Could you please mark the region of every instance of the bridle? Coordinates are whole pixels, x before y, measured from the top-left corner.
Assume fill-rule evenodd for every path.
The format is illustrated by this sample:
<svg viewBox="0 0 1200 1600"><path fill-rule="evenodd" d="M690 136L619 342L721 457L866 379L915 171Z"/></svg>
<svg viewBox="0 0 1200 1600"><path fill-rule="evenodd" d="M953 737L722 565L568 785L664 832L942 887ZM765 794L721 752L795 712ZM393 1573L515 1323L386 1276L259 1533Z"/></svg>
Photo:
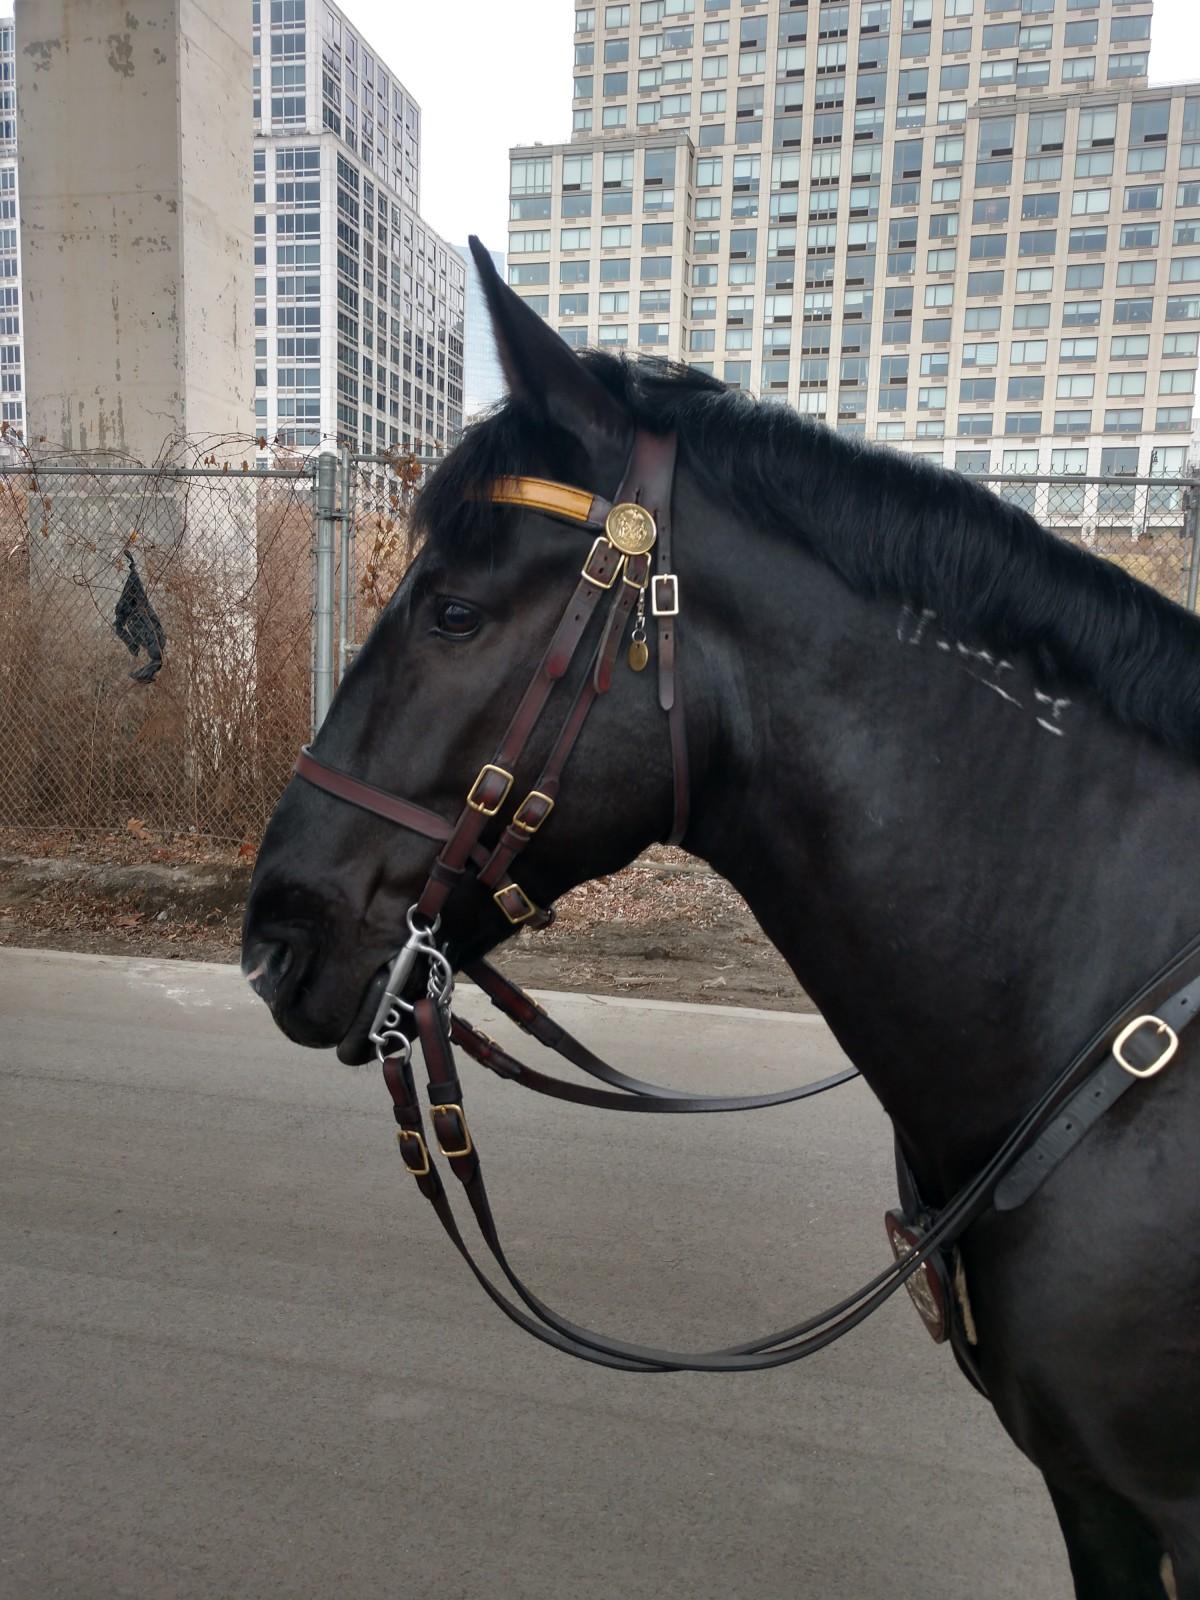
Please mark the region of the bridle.
<svg viewBox="0 0 1200 1600"><path fill-rule="evenodd" d="M432 923L470 867L510 924L516 926L542 918L541 910L510 876L511 867L549 818L557 801L563 771L596 701L611 688L617 657L630 614L638 613L633 637L644 646L646 591L657 623L658 699L668 718L675 803L668 843L681 843L688 825L689 769L683 707L676 676L676 630L679 607L679 580L672 567L671 503L676 451L676 437L638 430L616 504L582 490L533 477L507 477L494 481L487 496L494 503L519 507L596 532L570 600L492 758L479 770L453 828L437 815L329 766L304 749L295 767L300 776L344 800L443 843L415 908L418 916ZM523 756L558 684L567 674L607 596L607 614L586 675L535 784L516 807L492 849L481 850L480 838L508 801Z"/></svg>
<svg viewBox="0 0 1200 1600"><path fill-rule="evenodd" d="M491 760L480 768L455 822L300 752L295 772L309 784L440 844L420 897L407 913L408 938L392 963L370 1033L392 1102L402 1160L482 1288L511 1321L551 1347L602 1365L635 1372L761 1370L809 1357L859 1324L915 1273L931 1274L942 1255L989 1204L1003 1211L1024 1202L1106 1108L1138 1080L1160 1071L1178 1048L1178 1035L1200 1008L1200 940L1195 940L1090 1039L1013 1129L984 1168L903 1244L892 1238L896 1259L858 1291L810 1319L763 1338L712 1352L681 1353L607 1338L568 1321L527 1288L506 1258L491 1209L454 1059L455 1044L488 1070L537 1093L604 1109L646 1113L726 1112L759 1109L809 1098L859 1076L853 1067L797 1088L757 1095L706 1096L660 1087L614 1069L563 1029L536 1002L484 960L463 969L506 1017L605 1088L555 1077L533 1070L452 1010L455 970L437 939L442 911L451 893L473 875L513 926L550 920L509 874L554 811L566 763L598 698L609 691L627 623L635 615L632 648L645 646L645 598L657 622L658 700L667 715L675 793L669 843L683 840L689 816L689 767L682 701L677 675L679 581L672 564L671 507L677 440L638 430L616 502L570 486L529 476L496 479L482 498L531 511L596 534L570 600ZM521 761L559 683L567 674L599 614L603 616L591 661L537 779L490 846L483 838L508 802ZM461 1233L430 1149L413 1078L410 1031L420 1044L427 1072L430 1115L439 1150L461 1185L488 1249L521 1304L512 1303L479 1266ZM426 994L410 1001L411 980L422 962L426 969ZM639 651L629 662L638 671L647 658Z"/></svg>

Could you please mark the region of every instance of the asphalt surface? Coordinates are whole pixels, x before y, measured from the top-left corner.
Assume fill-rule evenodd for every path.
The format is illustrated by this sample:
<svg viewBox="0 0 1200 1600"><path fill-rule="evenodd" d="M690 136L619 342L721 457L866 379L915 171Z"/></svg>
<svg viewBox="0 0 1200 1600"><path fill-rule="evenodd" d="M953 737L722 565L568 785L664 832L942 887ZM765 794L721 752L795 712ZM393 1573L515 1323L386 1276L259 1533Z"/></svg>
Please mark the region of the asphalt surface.
<svg viewBox="0 0 1200 1600"><path fill-rule="evenodd" d="M755 1376L626 1376L570 1361L529 1341L486 1303L399 1164L386 1097L374 1073L289 1045L231 967L0 950L0 1594L6 1599L398 1600L718 1600L1049 1600L1072 1592L1042 1483L899 1295L864 1329L802 1366ZM572 1316L630 1338L712 1347L800 1319L885 1263L882 1210L894 1200L886 1122L861 1083L800 1107L732 1117L626 1118L545 1102L472 1072L471 1119L514 1258L540 1292ZM820 1021L792 1015L555 996L563 1021L630 1071L705 1090L789 1082L831 1070L840 1057Z"/></svg>

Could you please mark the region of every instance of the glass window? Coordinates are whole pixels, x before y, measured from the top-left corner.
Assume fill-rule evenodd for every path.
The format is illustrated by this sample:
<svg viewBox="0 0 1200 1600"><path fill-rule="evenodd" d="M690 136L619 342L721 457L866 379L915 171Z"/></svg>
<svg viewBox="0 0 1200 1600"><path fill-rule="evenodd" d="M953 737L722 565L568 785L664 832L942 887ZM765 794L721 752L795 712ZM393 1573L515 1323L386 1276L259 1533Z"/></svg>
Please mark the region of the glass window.
<svg viewBox="0 0 1200 1600"><path fill-rule="evenodd" d="M1085 149L1111 146L1115 143L1117 114L1115 106L1081 110L1079 115L1078 144L1081 149Z"/></svg>
<svg viewBox="0 0 1200 1600"><path fill-rule="evenodd" d="M1108 59L1108 80L1112 82L1125 78L1145 76L1148 68L1148 53L1144 51L1111 55Z"/></svg>
<svg viewBox="0 0 1200 1600"><path fill-rule="evenodd" d="M1011 198L1007 196L979 198L973 201L972 216L972 223L992 225L1008 223Z"/></svg>
<svg viewBox="0 0 1200 1600"><path fill-rule="evenodd" d="M1000 307L984 306L982 307L967 307L964 313L964 327L967 332L996 331L1000 328L1001 316Z"/></svg>
<svg viewBox="0 0 1200 1600"><path fill-rule="evenodd" d="M1094 336L1072 338L1065 338L1060 341L1060 360L1064 362L1094 361L1098 354L1098 338Z"/></svg>
<svg viewBox="0 0 1200 1600"><path fill-rule="evenodd" d="M1037 220L1058 218L1060 197L1058 193L1023 194L1021 205L1021 220ZM1004 203L1006 208L1005 221L1007 217L1007 198Z"/></svg>
<svg viewBox="0 0 1200 1600"><path fill-rule="evenodd" d="M1047 328L1050 324L1050 307L1046 304L1026 304L1013 307L1013 330Z"/></svg>
<svg viewBox="0 0 1200 1600"><path fill-rule="evenodd" d="M1131 299L1120 299L1115 302L1113 309L1113 320L1115 324L1146 323L1152 321L1153 301L1151 297ZM1168 301L1168 317L1170 303ZM1097 313L1096 321L1100 320Z"/></svg>
<svg viewBox="0 0 1200 1600"><path fill-rule="evenodd" d="M1091 373L1084 374L1059 374L1056 385L1056 396L1061 399L1093 398L1095 386L1095 375Z"/></svg>
<svg viewBox="0 0 1200 1600"><path fill-rule="evenodd" d="M1195 369L1167 369L1160 373L1159 386L1159 394L1176 394L1183 393L1190 394L1194 392L1196 377Z"/></svg>
<svg viewBox="0 0 1200 1600"><path fill-rule="evenodd" d="M1073 193L1071 210L1073 215L1088 215L1107 214L1110 209L1111 199L1111 190L1107 188L1095 188L1097 189L1078 190Z"/></svg>
<svg viewBox="0 0 1200 1600"><path fill-rule="evenodd" d="M1038 267L1036 268L1018 268L1016 276L1016 288L1019 293L1039 292L1044 293L1049 292L1053 285L1053 267Z"/></svg>
<svg viewBox="0 0 1200 1600"><path fill-rule="evenodd" d="M1100 262L1083 264L1067 265L1064 286L1067 291L1092 290L1103 288L1105 263Z"/></svg>
<svg viewBox="0 0 1200 1600"><path fill-rule="evenodd" d="M1015 117L985 117L980 119L979 127L978 150L981 158L1004 155L1011 155L1014 145L1015 131Z"/></svg>

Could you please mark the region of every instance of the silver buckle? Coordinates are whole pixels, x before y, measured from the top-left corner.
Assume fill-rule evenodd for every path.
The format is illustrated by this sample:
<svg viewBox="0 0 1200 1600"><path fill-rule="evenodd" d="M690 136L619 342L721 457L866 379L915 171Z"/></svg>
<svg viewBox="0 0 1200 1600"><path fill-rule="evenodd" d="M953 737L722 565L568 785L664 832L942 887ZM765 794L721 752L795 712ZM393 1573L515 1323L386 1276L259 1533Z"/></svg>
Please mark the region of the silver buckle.
<svg viewBox="0 0 1200 1600"><path fill-rule="evenodd" d="M651 611L654 616L675 616L679 614L679 592L677 575L671 573L654 575L651 585Z"/></svg>

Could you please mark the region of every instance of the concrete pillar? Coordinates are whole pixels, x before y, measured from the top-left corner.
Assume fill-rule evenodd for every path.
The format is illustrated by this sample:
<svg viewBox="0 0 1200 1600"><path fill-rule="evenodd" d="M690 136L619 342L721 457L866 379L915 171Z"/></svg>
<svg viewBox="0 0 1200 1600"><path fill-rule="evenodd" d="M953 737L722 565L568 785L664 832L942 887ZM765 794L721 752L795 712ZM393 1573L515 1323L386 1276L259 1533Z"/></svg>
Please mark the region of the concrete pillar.
<svg viewBox="0 0 1200 1600"><path fill-rule="evenodd" d="M179 456L179 440L216 441L253 432L253 245L250 17L246 0L16 0L16 46L28 440L71 450L113 450L147 464ZM227 453L241 460L244 444Z"/></svg>

